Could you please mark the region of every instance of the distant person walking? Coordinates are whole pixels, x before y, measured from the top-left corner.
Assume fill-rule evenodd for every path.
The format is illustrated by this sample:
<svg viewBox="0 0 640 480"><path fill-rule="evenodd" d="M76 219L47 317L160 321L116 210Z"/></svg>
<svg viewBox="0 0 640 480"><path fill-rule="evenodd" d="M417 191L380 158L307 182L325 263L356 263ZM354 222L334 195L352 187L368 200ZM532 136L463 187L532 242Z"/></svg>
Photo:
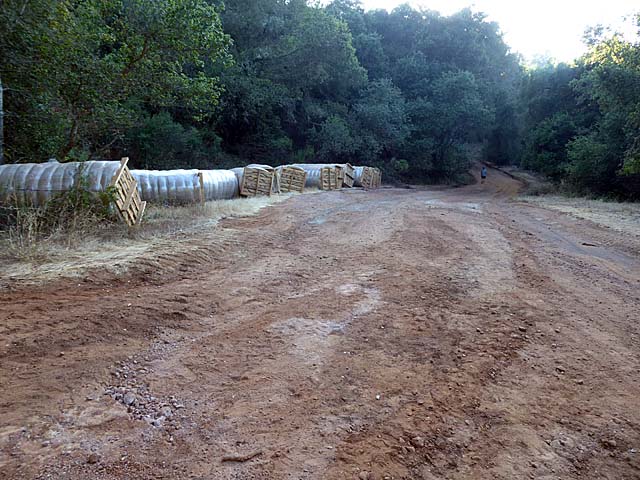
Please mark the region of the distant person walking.
<svg viewBox="0 0 640 480"><path fill-rule="evenodd" d="M487 170L486 166L483 166L481 170L481 184L485 184L484 183L487 177Z"/></svg>

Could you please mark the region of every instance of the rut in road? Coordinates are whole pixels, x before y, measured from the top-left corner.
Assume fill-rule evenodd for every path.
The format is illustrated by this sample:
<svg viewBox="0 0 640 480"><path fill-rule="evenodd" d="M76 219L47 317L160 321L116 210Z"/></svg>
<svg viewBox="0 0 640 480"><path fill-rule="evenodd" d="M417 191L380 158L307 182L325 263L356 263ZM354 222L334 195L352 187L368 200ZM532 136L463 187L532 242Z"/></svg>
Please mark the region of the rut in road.
<svg viewBox="0 0 640 480"><path fill-rule="evenodd" d="M0 298L2 336L11 340L1 346L0 472L7 478L100 478L303 479L386 478L400 479L471 478L637 478L640 413L638 343L638 239L624 238L590 223L509 200L519 187L515 181L492 170L487 183L461 189L353 191L297 196L252 218L225 221L220 229L185 240L187 253L162 252L142 259L128 275L117 279L94 271L81 282L65 280L35 288L16 288ZM246 458L239 462L221 462L228 455ZM584 247L583 242L599 245L593 251Z"/></svg>

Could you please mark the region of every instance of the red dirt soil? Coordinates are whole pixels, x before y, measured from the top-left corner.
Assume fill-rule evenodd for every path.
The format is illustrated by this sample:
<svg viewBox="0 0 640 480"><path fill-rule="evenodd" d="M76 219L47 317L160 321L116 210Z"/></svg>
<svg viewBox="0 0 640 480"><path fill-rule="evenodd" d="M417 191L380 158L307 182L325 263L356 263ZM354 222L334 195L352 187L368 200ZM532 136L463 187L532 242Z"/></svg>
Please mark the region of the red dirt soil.
<svg viewBox="0 0 640 480"><path fill-rule="evenodd" d="M215 235L196 235L184 240L180 254L161 252L138 260L132 271L120 277L93 270L80 280L62 279L36 287L16 283L0 294L0 479L25 479L635 479L640 478L640 260L640 240L558 212L511 200L520 187L516 180L491 169L487 183L456 189L408 189L354 190L298 196L263 211L256 217L223 221Z"/></svg>

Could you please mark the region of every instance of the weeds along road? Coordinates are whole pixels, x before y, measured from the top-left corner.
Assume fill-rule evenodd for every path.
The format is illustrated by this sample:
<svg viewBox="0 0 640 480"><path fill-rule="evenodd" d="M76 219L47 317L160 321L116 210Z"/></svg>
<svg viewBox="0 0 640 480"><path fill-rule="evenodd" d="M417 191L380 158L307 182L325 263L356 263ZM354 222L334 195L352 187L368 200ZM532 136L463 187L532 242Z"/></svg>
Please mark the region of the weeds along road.
<svg viewBox="0 0 640 480"><path fill-rule="evenodd" d="M488 184L456 189L349 191L297 196L248 219L227 220L210 236L204 234L185 240L186 254L164 251L138 261L129 274L116 278L94 272L79 280L61 280L38 287L15 286L0 295L0 477L10 479L566 479L637 479L640 475L640 261L640 240L559 213L509 200L519 187L516 181L491 170Z"/></svg>

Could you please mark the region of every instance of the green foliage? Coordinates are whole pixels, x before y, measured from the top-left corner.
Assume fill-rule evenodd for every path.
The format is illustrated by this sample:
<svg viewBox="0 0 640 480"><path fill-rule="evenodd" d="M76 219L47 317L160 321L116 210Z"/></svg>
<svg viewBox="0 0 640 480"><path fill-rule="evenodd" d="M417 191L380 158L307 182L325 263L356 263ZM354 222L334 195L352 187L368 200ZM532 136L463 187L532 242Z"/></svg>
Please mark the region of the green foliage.
<svg viewBox="0 0 640 480"><path fill-rule="evenodd" d="M546 174L558 183L563 183L575 192L602 195L611 195L629 198L640 198L640 44L633 44L616 35L605 37L602 29L595 29L587 40L590 50L575 66L544 67L529 74L522 91L522 98L526 110L527 128L521 162L523 166Z"/></svg>
<svg viewBox="0 0 640 480"><path fill-rule="evenodd" d="M624 163L621 173L628 176L635 175L640 175L640 154L636 153L632 156L628 156Z"/></svg>
<svg viewBox="0 0 640 480"><path fill-rule="evenodd" d="M355 153L357 146L356 141L353 136L350 127L344 119L336 115L332 115L322 122L317 131L312 137L313 144L317 146L314 151L317 153L317 158L324 162L329 162L332 160L349 158Z"/></svg>
<svg viewBox="0 0 640 480"><path fill-rule="evenodd" d="M518 64L504 43L496 25L467 9L449 18L403 5L390 13L380 11L366 12L357 0L337 0L324 7L298 0L227 0L224 10L209 0L33 0L26 9L23 1L7 0L0 4L0 22L7 27L0 41L0 76L7 87L7 155L11 161L40 161L52 157L84 160L96 157L130 156L134 165L148 168L207 167L255 162L277 164L293 161L344 161L381 166L390 175L409 181L448 181L467 167L464 144L487 142L487 154L506 163L513 153L514 86L519 74Z"/></svg>
<svg viewBox="0 0 640 480"><path fill-rule="evenodd" d="M41 242L53 239L67 246L80 242L86 237L88 231L99 229L101 225L115 221L115 216L112 206L115 199L115 188L111 187L97 194L90 190L90 180L81 166L76 175L71 190L57 193L43 206L37 207L27 204L16 198L12 205L5 205L0 211L0 228L7 231L6 255L19 258L30 258L37 257Z"/></svg>
<svg viewBox="0 0 640 480"><path fill-rule="evenodd" d="M112 187L103 192L97 193L90 191L90 180L81 166L76 175L73 187L67 191L58 193L49 200L42 209L44 231L75 230L78 222L92 219L97 221L110 220L114 218L112 204L115 199L115 189Z"/></svg>
<svg viewBox="0 0 640 480"><path fill-rule="evenodd" d="M489 131L493 118L493 113L484 103L473 73L465 71L449 71L443 73L430 84L425 96L416 99L410 104L409 115L413 128L408 151L408 156L429 155L428 163L422 163L423 176L430 180L443 181L451 179L467 166L467 162L460 162L464 143L476 141Z"/></svg>
<svg viewBox="0 0 640 480"><path fill-rule="evenodd" d="M168 112L162 112L155 115L144 117L141 122L130 129L126 134L127 153L133 160L133 165L146 169L199 168L211 168L210 160L220 152L220 139L214 136L212 145L206 142L204 132L191 126L185 127L174 121Z"/></svg>
<svg viewBox="0 0 640 480"><path fill-rule="evenodd" d="M577 127L571 116L565 112L559 112L539 122L530 132L527 136L525 150L521 164L525 168L540 172L556 180L560 180L565 173L567 161L567 143L575 137L577 131Z"/></svg>
<svg viewBox="0 0 640 480"><path fill-rule="evenodd" d="M369 163L373 160L380 159L389 159L401 150L410 130L403 93L388 79L373 82L363 91L359 100L353 107L350 117L357 140L356 145L358 153L357 163Z"/></svg>
<svg viewBox="0 0 640 480"><path fill-rule="evenodd" d="M612 186L610 183L615 176L618 162L614 155L610 152L608 144L598 138L598 134L593 134L580 136L568 142L567 149L568 164L566 170L567 181L579 192L583 193L587 192L599 194L604 194L611 190Z"/></svg>
<svg viewBox="0 0 640 480"><path fill-rule="evenodd" d="M74 150L92 155L107 152L122 141L123 131L135 124L141 106L164 107L179 105L195 120L211 114L220 94L218 79L205 73L205 63L225 58L228 39L223 32L217 9L203 0L110 0L64 1L36 0L26 8L24 2L8 1L0 5L0 23L11 25L10 34L0 40L0 56L9 61L2 64L0 73L7 86L8 136L7 152L13 161L39 161L54 155L63 160Z"/></svg>
<svg viewBox="0 0 640 480"><path fill-rule="evenodd" d="M408 161L403 159L397 159L393 158L391 162L393 169L400 174L404 174L405 173L409 170L410 166Z"/></svg>
<svg viewBox="0 0 640 480"><path fill-rule="evenodd" d="M640 198L640 46L615 35L606 37L603 29L594 29L587 39L591 51L573 65L552 65L547 61L526 73L503 40L498 25L467 9L447 17L404 4L392 11L365 11L358 0L336 0L323 6L302 0L229 0L223 4L212 0L37 0L5 0L0 3L0 78L5 89L6 157L12 162L41 161L52 157L81 160L128 155L136 166L159 169L227 167L249 163L346 162L380 166L387 176L409 182L451 182L461 178L472 160L483 158L499 164L517 163L547 175L556 183L580 192Z"/></svg>
<svg viewBox="0 0 640 480"><path fill-rule="evenodd" d="M209 124L222 140L222 156L231 154L241 162L279 163L290 161L346 161L379 165L389 175L402 176L409 181L446 181L467 167L463 146L467 142L481 142L491 135L492 155L503 155L504 161L513 153L513 125L502 129L494 120L494 111L500 110L506 121L512 122L515 110L515 84L520 72L517 59L509 54L496 25L485 21L483 16L466 11L450 18L404 6L392 12L366 12L355 0L337 0L323 8L309 5L301 0L286 2L275 0L228 0L222 15L224 29L233 39L234 66L219 71L224 88L215 122ZM397 158L403 158L402 168L395 168Z"/></svg>

